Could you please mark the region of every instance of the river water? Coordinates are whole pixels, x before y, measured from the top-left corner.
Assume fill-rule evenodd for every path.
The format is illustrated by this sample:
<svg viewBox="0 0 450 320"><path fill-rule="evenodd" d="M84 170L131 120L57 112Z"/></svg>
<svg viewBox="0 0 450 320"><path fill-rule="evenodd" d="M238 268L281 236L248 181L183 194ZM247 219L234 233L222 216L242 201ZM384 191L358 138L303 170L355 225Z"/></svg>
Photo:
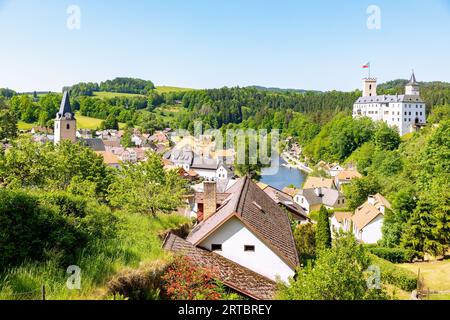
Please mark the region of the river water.
<svg viewBox="0 0 450 320"><path fill-rule="evenodd" d="M262 169L262 173L260 181L265 184L270 185L280 190L290 185L294 185L298 188L300 188L306 178L306 174L299 170L295 168L288 168L281 165L286 163L281 157L279 161L280 165L277 175L267 175L263 174L269 169Z"/></svg>

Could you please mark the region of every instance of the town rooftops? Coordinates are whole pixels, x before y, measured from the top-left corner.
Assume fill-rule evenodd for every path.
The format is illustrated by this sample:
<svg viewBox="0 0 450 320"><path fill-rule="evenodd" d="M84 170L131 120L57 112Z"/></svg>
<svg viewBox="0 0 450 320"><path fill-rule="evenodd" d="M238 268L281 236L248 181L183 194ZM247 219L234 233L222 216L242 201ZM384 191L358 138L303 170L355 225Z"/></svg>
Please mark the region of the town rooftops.
<svg viewBox="0 0 450 320"><path fill-rule="evenodd" d="M334 182L333 179L329 179L320 177L313 177L309 176L304 184L303 189L320 188L331 188L329 189L335 188Z"/></svg>
<svg viewBox="0 0 450 320"><path fill-rule="evenodd" d="M194 246L189 242L173 234L169 234L164 241L163 246L164 249L180 254L189 258L196 266L205 268L210 270L215 278L227 286L248 297L259 300L270 300L274 298L277 287L275 282L255 272L217 254Z"/></svg>
<svg viewBox="0 0 450 320"><path fill-rule="evenodd" d="M118 157L112 153L107 151L97 151L96 153L101 156L102 156L105 164L110 165L116 165L120 163L120 161Z"/></svg>
<svg viewBox="0 0 450 320"><path fill-rule="evenodd" d="M94 138L90 138L92 139L84 139L82 140L83 144L90 148L94 151L106 151L104 143L102 139Z"/></svg>
<svg viewBox="0 0 450 320"><path fill-rule="evenodd" d="M356 104L379 103L399 103L414 102L423 103L423 101L419 95L381 95L379 96L372 96L360 97L356 102Z"/></svg>
<svg viewBox="0 0 450 320"><path fill-rule="evenodd" d="M355 210L355 213L352 218L353 223L359 231L361 230L370 223L377 217L380 215L384 215L385 208L391 208L390 204L381 194L377 194L374 196L369 196L369 199L362 205Z"/></svg>
<svg viewBox="0 0 450 320"><path fill-rule="evenodd" d="M296 268L299 264L298 255L293 236L288 216L285 211L281 208L262 190L247 176L238 180L231 188L225 191L231 195L224 200L221 206L212 216L198 224L188 236L186 240L195 246L199 245L205 239L227 221L233 217L238 218L248 229L254 233L270 248L292 268Z"/></svg>

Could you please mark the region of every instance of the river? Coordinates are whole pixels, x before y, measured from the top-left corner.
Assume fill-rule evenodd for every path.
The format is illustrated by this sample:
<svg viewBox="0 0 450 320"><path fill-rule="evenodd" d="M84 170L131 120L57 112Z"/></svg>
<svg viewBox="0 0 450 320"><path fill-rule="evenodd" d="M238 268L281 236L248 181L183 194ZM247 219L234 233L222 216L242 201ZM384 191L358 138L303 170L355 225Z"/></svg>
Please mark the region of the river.
<svg viewBox="0 0 450 320"><path fill-rule="evenodd" d="M295 168L288 168L281 165L287 163L280 157L280 166L277 175L263 175L269 169L262 169L261 179L260 180L262 183L270 185L280 190L290 185L294 185L298 188L300 188L306 178L306 174L299 170Z"/></svg>

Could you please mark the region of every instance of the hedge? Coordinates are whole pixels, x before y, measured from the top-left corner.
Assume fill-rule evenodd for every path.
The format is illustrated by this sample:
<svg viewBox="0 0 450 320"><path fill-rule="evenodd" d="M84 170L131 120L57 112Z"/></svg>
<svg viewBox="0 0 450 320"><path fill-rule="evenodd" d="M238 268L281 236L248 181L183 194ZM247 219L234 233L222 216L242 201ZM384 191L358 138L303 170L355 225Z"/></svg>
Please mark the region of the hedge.
<svg viewBox="0 0 450 320"><path fill-rule="evenodd" d="M396 286L405 291L412 291L416 289L417 283L417 276L413 272L403 269L388 261L369 253L373 264L379 267L381 272L381 282L386 283Z"/></svg>
<svg viewBox="0 0 450 320"><path fill-rule="evenodd" d="M367 250L373 254L379 257L389 261L393 263L407 263L412 262L415 257L418 257L418 253L413 250L398 248L377 247L367 246Z"/></svg>

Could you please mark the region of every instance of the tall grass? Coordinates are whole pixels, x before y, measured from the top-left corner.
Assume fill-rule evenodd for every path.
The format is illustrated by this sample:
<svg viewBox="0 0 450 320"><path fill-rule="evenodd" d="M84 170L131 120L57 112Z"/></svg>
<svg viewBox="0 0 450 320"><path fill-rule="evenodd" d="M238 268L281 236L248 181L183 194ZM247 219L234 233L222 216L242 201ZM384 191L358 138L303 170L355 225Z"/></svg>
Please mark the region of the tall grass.
<svg viewBox="0 0 450 320"><path fill-rule="evenodd" d="M114 214L119 218L119 230L114 238L98 240L91 243L80 253L73 264L81 267L81 290L69 290L66 285L67 280L70 275L65 273L68 266L62 267L52 260L43 263L27 262L19 267L15 267L0 273L0 299L7 300L36 300L41 299L41 289L44 284L46 288L46 298L50 300L85 299L102 299L107 298L106 282L120 271L126 268L137 268L142 263L158 259L166 259L166 254L161 247L161 242L158 234L187 222L186 218L175 215L161 215L156 218L118 212Z"/></svg>

